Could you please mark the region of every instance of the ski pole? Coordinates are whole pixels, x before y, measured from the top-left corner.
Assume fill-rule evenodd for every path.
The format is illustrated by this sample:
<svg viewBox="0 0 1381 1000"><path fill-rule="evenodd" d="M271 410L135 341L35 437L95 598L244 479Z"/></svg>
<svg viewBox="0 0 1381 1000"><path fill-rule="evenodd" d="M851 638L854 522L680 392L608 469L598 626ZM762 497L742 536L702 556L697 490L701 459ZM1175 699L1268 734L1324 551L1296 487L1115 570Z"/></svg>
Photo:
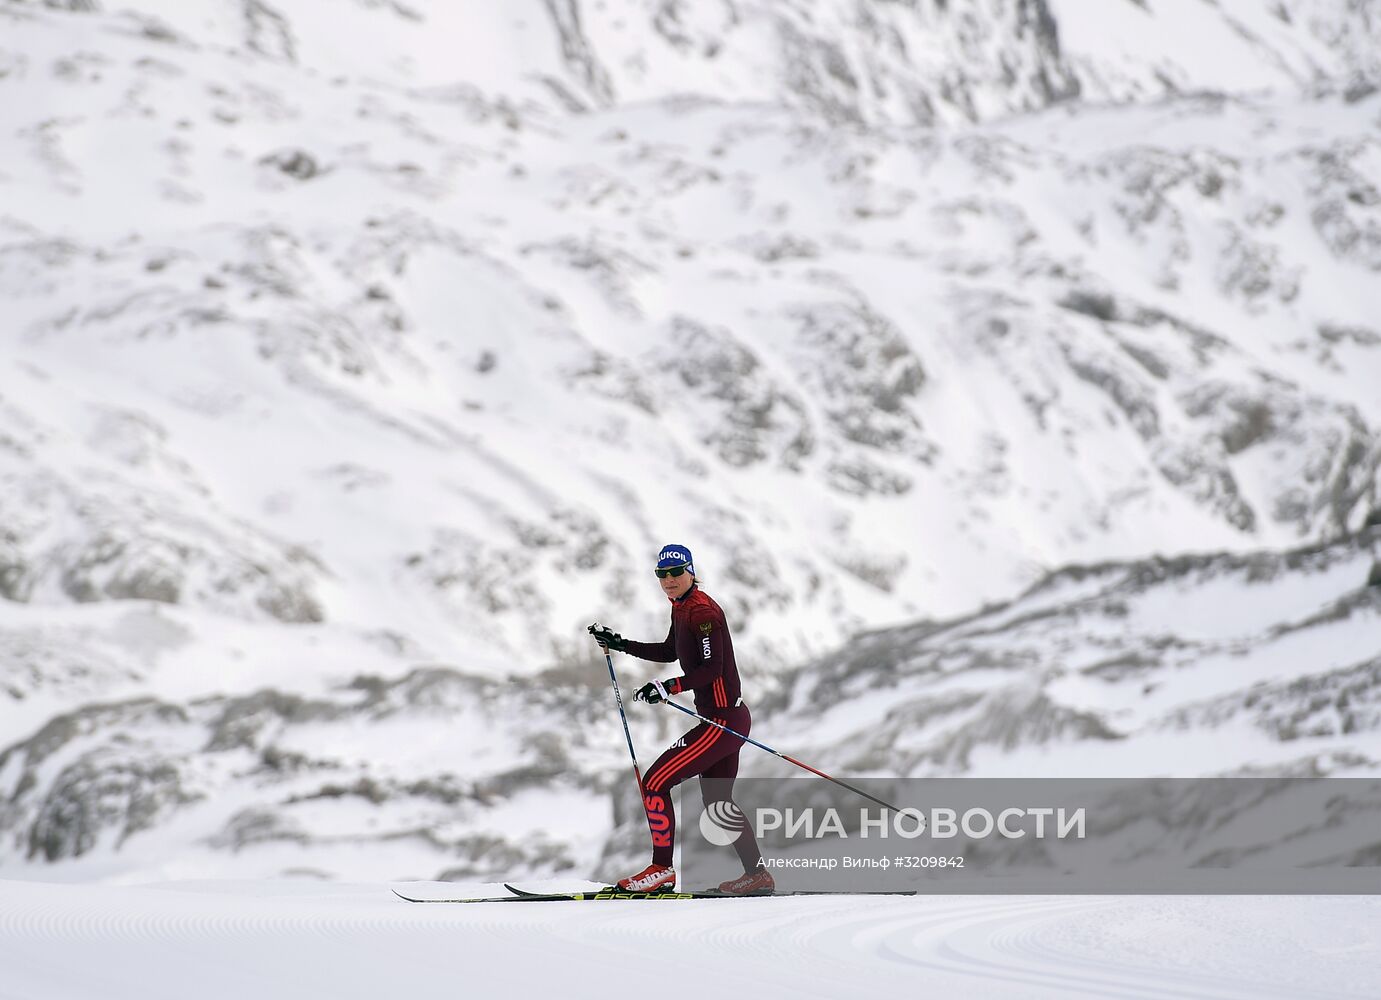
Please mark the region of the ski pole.
<svg viewBox="0 0 1381 1000"><path fill-rule="evenodd" d="M642 768L638 768L638 755L632 748L632 733L628 732L628 714L623 709L623 696L619 691L619 675L613 673L613 655L605 648L605 663L609 663L609 684L613 684L613 699L619 706L619 717L623 722L623 737L628 744L628 756L632 757L632 776L638 779L638 802L646 795L642 786ZM586 629L591 635L595 635L595 626L591 626Z"/></svg>
<svg viewBox="0 0 1381 1000"><path fill-rule="evenodd" d="M749 737L739 733L716 721L708 718L668 698L661 702L670 706L705 723L715 726L727 733L754 745L788 762L850 790L895 812L901 812L899 808L853 785L832 776L812 766Z"/></svg>
<svg viewBox="0 0 1381 1000"><path fill-rule="evenodd" d="M641 801L645 795L644 783L636 756L617 679L610 652L606 649L606 661L616 701L632 763Z"/></svg>
<svg viewBox="0 0 1381 1000"><path fill-rule="evenodd" d="M651 814L647 812L645 786L634 748L618 683L610 651L606 648L605 652L607 665L632 763L639 794L639 803L644 809L650 832L654 837L656 832L652 827L652 819ZM589 628L593 635L594 626Z"/></svg>

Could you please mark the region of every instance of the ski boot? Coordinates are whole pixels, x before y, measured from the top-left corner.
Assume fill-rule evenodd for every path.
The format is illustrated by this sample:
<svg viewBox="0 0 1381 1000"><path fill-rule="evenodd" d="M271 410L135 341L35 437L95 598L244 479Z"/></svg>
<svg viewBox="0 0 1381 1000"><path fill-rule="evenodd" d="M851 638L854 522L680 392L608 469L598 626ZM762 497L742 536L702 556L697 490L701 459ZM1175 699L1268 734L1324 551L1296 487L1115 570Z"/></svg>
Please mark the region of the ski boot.
<svg viewBox="0 0 1381 1000"><path fill-rule="evenodd" d="M640 873L618 880L615 887L622 891L644 893L671 892L675 890L676 874L674 867L651 864Z"/></svg>
<svg viewBox="0 0 1381 1000"><path fill-rule="evenodd" d="M775 890L775 882L770 872L765 869L752 873L746 873L738 878L723 882L718 887L719 892L728 895L761 895L772 894Z"/></svg>

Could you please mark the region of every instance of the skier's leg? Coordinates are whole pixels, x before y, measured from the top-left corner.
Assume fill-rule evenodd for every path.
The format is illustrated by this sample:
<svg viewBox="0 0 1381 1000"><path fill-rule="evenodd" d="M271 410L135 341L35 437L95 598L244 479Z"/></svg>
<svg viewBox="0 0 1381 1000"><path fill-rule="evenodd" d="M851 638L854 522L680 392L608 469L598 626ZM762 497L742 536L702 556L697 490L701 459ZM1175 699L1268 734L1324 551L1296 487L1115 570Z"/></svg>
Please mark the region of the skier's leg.
<svg viewBox="0 0 1381 1000"><path fill-rule="evenodd" d="M745 873L754 874L762 870L762 857L751 821L733 799L733 784L738 765L738 753L736 752L714 765L701 775L701 793L706 810L717 804L722 808L728 807L730 815L745 817L742 831L733 843Z"/></svg>
<svg viewBox="0 0 1381 1000"><path fill-rule="evenodd" d="M644 782L644 803L653 837L653 864L671 866L674 851L675 817L670 790L689 776L700 774L726 756L736 753L743 744L742 739L714 726L701 723L687 733L684 738L658 758L647 773Z"/></svg>
<svg viewBox="0 0 1381 1000"><path fill-rule="evenodd" d="M725 803L732 807L734 813L745 817L744 829L733 845L747 874L754 874L762 870L762 858L753 827L741 809L733 799L733 787L739 764L740 745L702 772L700 780L702 799L706 808L710 808L712 803ZM746 705L732 711L739 717L732 720L726 718L725 723L744 735L748 735L751 724L751 717Z"/></svg>
<svg viewBox="0 0 1381 1000"><path fill-rule="evenodd" d="M682 778L679 768L697 755L719 730L702 723L692 729L665 751L649 768L644 779L644 808L647 814L652 840L652 861L654 865L671 866L674 852L675 816L671 790Z"/></svg>
<svg viewBox="0 0 1381 1000"><path fill-rule="evenodd" d="M618 881L620 888L641 892L665 890L674 887L675 875L672 865L674 854L675 817L671 790L682 778L681 768L709 743L709 734L721 731L702 723L691 730L671 746L652 764L643 780L643 803L652 839L652 863L641 872Z"/></svg>

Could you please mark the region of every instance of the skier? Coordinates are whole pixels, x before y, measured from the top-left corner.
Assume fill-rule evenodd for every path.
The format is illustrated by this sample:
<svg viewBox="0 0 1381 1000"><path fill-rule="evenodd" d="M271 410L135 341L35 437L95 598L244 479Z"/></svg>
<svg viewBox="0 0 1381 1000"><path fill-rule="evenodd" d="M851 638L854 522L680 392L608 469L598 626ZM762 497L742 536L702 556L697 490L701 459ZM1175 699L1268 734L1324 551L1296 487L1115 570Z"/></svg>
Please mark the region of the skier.
<svg viewBox="0 0 1381 1000"><path fill-rule="evenodd" d="M697 585L691 551L686 546L671 544L661 550L654 570L663 592L671 602L671 625L665 641L637 643L607 629L592 630L602 649L624 652L647 661L681 663L682 676L648 682L636 692L635 698L653 705L684 691L693 691L696 712L746 736L752 724L749 709L743 702L730 634L722 608ZM674 889L677 874L672 866L676 822L670 789L689 777L699 774L702 796L707 809L715 802L732 804L730 796L744 740L716 727L701 722L668 748L646 772L642 799L652 835L652 862L643 872L618 880L618 888L639 893ZM771 893L775 887L771 873L761 864L761 855L750 823L733 843L746 874L718 885L719 891L733 895Z"/></svg>

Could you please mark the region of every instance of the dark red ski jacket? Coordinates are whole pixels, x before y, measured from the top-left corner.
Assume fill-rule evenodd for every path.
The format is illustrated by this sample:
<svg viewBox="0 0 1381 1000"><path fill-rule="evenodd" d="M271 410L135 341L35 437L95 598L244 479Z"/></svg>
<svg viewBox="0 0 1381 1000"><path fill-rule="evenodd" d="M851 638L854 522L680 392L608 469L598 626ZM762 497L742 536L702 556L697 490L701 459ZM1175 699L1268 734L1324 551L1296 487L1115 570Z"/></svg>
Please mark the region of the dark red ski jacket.
<svg viewBox="0 0 1381 1000"><path fill-rule="evenodd" d="M667 638L659 643L628 641L627 652L635 657L656 662L679 662L684 676L671 679L668 688L673 693L693 691L696 711L705 716L741 704L741 687L730 634L723 611L713 599L694 585L685 595L672 603L672 619Z"/></svg>

